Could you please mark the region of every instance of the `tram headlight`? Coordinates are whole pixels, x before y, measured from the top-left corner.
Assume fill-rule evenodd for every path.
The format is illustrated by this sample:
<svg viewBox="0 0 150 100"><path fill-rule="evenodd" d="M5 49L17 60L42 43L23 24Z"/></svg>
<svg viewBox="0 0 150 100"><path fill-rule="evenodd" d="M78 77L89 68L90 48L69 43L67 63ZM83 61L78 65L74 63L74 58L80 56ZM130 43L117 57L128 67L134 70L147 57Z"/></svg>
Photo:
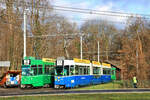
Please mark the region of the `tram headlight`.
<svg viewBox="0 0 150 100"><path fill-rule="evenodd" d="M71 80L71 83L74 83L74 80Z"/></svg>

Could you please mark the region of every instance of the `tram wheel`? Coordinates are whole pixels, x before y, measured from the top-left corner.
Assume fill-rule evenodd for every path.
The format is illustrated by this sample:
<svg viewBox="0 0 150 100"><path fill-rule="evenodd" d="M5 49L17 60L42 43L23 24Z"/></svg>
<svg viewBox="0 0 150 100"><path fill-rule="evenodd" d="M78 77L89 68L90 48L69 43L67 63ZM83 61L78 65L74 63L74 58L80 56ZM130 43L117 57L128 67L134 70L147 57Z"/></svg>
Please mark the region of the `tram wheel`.
<svg viewBox="0 0 150 100"><path fill-rule="evenodd" d="M50 85L48 84L46 84L42 87L46 88L50 88Z"/></svg>
<svg viewBox="0 0 150 100"><path fill-rule="evenodd" d="M25 89L26 87L26 85L20 85L21 90L22 89Z"/></svg>
<svg viewBox="0 0 150 100"><path fill-rule="evenodd" d="M54 87L55 89L59 89L61 87L59 85L55 85Z"/></svg>

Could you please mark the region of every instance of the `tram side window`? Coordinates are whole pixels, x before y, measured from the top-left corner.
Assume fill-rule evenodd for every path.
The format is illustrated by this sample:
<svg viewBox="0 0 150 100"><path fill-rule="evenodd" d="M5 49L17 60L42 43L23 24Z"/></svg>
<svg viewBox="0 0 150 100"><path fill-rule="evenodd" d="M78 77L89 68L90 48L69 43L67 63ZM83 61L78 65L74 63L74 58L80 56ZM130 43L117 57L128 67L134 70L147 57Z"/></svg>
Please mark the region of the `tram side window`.
<svg viewBox="0 0 150 100"><path fill-rule="evenodd" d="M89 72L88 71L86 66L79 66L79 75L85 75Z"/></svg>
<svg viewBox="0 0 150 100"><path fill-rule="evenodd" d="M75 72L74 67L75 66L70 66L70 75L74 75Z"/></svg>
<svg viewBox="0 0 150 100"><path fill-rule="evenodd" d="M96 74L99 75L100 75L100 68L98 66L96 69Z"/></svg>
<svg viewBox="0 0 150 100"><path fill-rule="evenodd" d="M64 76L68 76L69 74L69 66L64 66Z"/></svg>
<svg viewBox="0 0 150 100"><path fill-rule="evenodd" d="M79 70L79 75L83 75L83 69L80 65Z"/></svg>
<svg viewBox="0 0 150 100"><path fill-rule="evenodd" d="M90 67L84 66L76 66L76 69L75 67L76 71L79 71L75 73L79 73L75 75L86 75L90 73L88 69Z"/></svg>
<svg viewBox="0 0 150 100"><path fill-rule="evenodd" d="M75 66L75 75L79 75L79 66Z"/></svg>
<svg viewBox="0 0 150 100"><path fill-rule="evenodd" d="M93 69L93 74L99 74L97 72L97 68L95 66Z"/></svg>
<svg viewBox="0 0 150 100"><path fill-rule="evenodd" d="M102 74L102 70L101 69L103 68L99 68L99 74L101 75Z"/></svg>
<svg viewBox="0 0 150 100"><path fill-rule="evenodd" d="M93 74L99 75L100 73L100 68L98 67L94 67L93 70Z"/></svg>
<svg viewBox="0 0 150 100"><path fill-rule="evenodd" d="M84 75L87 75L87 67L83 67L84 69Z"/></svg>
<svg viewBox="0 0 150 100"><path fill-rule="evenodd" d="M31 73L30 71L31 75L37 75L37 67L38 66L34 65L32 66L31 67Z"/></svg>
<svg viewBox="0 0 150 100"><path fill-rule="evenodd" d="M90 75L90 69L89 65L87 69L88 71L88 75Z"/></svg>
<svg viewBox="0 0 150 100"><path fill-rule="evenodd" d="M105 74L106 76L107 73L105 69L103 69L103 74Z"/></svg>
<svg viewBox="0 0 150 100"><path fill-rule="evenodd" d="M110 75L111 74L111 70L107 68L104 68L103 70L103 74L108 75Z"/></svg>
<svg viewBox="0 0 150 100"><path fill-rule="evenodd" d="M49 65L45 65L45 74L49 74L49 68L50 66Z"/></svg>
<svg viewBox="0 0 150 100"><path fill-rule="evenodd" d="M49 73L50 75L54 75L54 67L53 66L49 66Z"/></svg>
<svg viewBox="0 0 150 100"><path fill-rule="evenodd" d="M111 71L112 70L108 69L108 73L107 74L111 75Z"/></svg>
<svg viewBox="0 0 150 100"><path fill-rule="evenodd" d="M94 66L93 70L93 74L96 74L96 68Z"/></svg>
<svg viewBox="0 0 150 100"><path fill-rule="evenodd" d="M42 65L38 65L38 75L42 74Z"/></svg>

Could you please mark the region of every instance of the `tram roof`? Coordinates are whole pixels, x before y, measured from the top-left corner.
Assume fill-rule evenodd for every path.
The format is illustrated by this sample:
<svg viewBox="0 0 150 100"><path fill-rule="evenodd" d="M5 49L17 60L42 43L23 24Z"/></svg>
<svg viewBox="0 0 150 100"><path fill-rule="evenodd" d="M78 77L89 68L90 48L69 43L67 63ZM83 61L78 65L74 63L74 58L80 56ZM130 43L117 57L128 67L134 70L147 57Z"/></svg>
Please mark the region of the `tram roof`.
<svg viewBox="0 0 150 100"><path fill-rule="evenodd" d="M72 60L64 60L64 65L75 65L74 61Z"/></svg>
<svg viewBox="0 0 150 100"><path fill-rule="evenodd" d="M86 66L90 66L92 63L92 66L97 67L107 68L111 68L111 65L107 63L102 63L95 61L90 62L89 60L81 59L74 58L74 60L64 60L64 65L73 65Z"/></svg>
<svg viewBox="0 0 150 100"><path fill-rule="evenodd" d="M90 62L89 64L85 63L80 63L76 62L73 60L64 60L64 65L77 65L86 66L90 66Z"/></svg>
<svg viewBox="0 0 150 100"><path fill-rule="evenodd" d="M95 67L102 67L101 63L97 61L92 61L92 65Z"/></svg>

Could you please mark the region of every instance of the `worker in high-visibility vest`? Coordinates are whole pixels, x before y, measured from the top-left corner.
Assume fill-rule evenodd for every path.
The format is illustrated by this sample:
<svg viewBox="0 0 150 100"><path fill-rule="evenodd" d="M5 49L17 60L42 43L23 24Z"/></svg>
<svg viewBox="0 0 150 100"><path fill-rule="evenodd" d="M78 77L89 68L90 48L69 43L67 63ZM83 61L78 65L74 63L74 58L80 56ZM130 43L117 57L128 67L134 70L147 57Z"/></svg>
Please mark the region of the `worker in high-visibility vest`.
<svg viewBox="0 0 150 100"><path fill-rule="evenodd" d="M134 88L137 88L137 79L135 75L133 78L133 82Z"/></svg>

